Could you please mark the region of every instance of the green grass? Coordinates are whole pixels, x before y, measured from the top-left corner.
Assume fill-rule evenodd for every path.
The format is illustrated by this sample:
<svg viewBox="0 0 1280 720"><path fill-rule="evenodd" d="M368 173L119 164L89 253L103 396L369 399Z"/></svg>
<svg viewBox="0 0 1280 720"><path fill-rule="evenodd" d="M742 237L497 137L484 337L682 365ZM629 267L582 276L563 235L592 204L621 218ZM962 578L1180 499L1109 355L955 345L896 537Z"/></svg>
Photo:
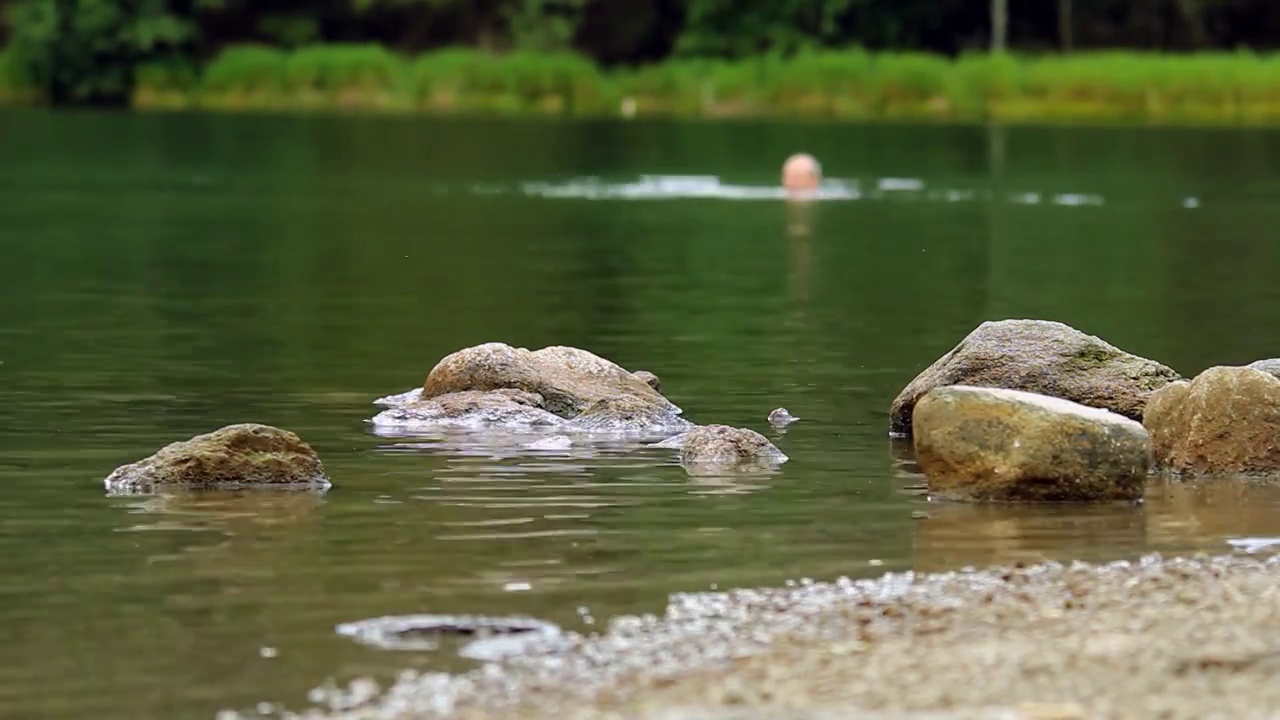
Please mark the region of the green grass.
<svg viewBox="0 0 1280 720"><path fill-rule="evenodd" d="M230 46L200 70L179 62L157 62L140 67L134 101L137 107L199 107L215 109L347 110L574 115L595 115L756 116L978 120L1236 124L1280 122L1280 57L1243 52L1179 55L1109 52L1035 56L970 54L954 59L919 53L871 53L858 49L811 51L791 57L769 55L732 62L700 59L676 59L644 67L603 70L584 57L566 53L487 53L469 49L447 49L409 58L377 45L339 44L306 47L290 52L263 46ZM0 51L0 103L37 102L37 92L25 83L11 52Z"/></svg>

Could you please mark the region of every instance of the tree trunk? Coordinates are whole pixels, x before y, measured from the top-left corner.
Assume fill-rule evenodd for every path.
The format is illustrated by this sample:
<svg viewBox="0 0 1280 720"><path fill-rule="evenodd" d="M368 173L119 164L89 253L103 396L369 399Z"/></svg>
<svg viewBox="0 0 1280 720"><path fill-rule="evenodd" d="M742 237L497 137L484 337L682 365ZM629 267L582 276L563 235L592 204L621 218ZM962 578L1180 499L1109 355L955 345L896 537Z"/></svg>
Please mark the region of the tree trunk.
<svg viewBox="0 0 1280 720"><path fill-rule="evenodd" d="M1008 19L1007 6L1008 0L991 0L991 49L993 53L1003 53L1007 48L1007 37Z"/></svg>
<svg viewBox="0 0 1280 720"><path fill-rule="evenodd" d="M1072 7L1072 0L1058 0L1058 27L1060 46L1061 51L1065 53L1073 50L1074 41L1073 34Z"/></svg>

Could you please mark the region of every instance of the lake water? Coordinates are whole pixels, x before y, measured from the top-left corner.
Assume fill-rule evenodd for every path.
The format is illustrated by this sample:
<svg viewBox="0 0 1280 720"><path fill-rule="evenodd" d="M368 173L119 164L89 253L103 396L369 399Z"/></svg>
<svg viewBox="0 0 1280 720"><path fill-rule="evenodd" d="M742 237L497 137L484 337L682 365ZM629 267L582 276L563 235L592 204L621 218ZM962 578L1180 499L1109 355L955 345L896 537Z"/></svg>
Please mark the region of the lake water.
<svg viewBox="0 0 1280 720"><path fill-rule="evenodd" d="M906 451L887 439L888 404L902 386L984 319L1031 317L1061 320L1186 373L1280 355L1278 133L1260 131L1052 129L811 124L440 121L412 118L255 117L0 113L0 608L0 717L185 718L279 702L298 708L325 678L384 677L403 667L467 667L454 653L377 651L336 634L338 623L414 612L529 614L584 631L619 613L660 612L669 592L1023 560L1128 557L1144 551L1231 551L1229 540L1277 533L1280 491L1262 486L1153 485L1144 506L1005 508L927 503ZM689 418L763 430L792 458L777 474L714 483L689 478L669 451L640 448L529 454L373 435L374 397L415 387L443 354L495 339L524 347L572 344L657 375ZM319 451L336 485L330 493L106 498L100 482L112 469L176 440L242 420L294 429ZM797 148L816 153L833 181L830 199L799 208L770 197L782 159ZM803 419L780 434L763 420L778 405Z"/></svg>

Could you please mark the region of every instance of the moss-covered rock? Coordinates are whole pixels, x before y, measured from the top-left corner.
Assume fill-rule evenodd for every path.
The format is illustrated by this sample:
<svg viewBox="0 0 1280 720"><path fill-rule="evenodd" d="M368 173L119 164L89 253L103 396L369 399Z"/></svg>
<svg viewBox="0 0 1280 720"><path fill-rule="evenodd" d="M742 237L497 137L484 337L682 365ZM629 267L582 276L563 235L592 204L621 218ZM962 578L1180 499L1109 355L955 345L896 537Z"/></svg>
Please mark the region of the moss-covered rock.
<svg viewBox="0 0 1280 720"><path fill-rule="evenodd" d="M236 424L166 446L148 458L116 469L103 482L110 493L148 493L162 488L221 489L262 486L267 487L328 488L330 484L320 460L312 448L293 433L261 424Z"/></svg>
<svg viewBox="0 0 1280 720"><path fill-rule="evenodd" d="M1141 498L1151 459L1151 439L1141 424L1115 413L1048 396L1012 390L949 385L929 391L914 407L914 445L918 466L927 478L930 493L945 497L986 501L1082 501L1131 500Z"/></svg>
<svg viewBox="0 0 1280 720"><path fill-rule="evenodd" d="M982 323L952 350L918 375L895 399L891 407L891 433L902 435L911 434L914 405L930 390L949 385L964 385L1019 390L1065 399L1091 407L1106 409L1139 422L1150 394L1180 377L1175 371L1159 363L1125 352L1099 339L1058 322L1035 320L1004 320Z"/></svg>
<svg viewBox="0 0 1280 720"><path fill-rule="evenodd" d="M1170 384L1154 394L1147 406L1143 422L1153 438L1154 461L1157 469L1180 474L1197 475L1221 474L1280 475L1280 379L1267 372L1249 367L1213 367L1191 380Z"/></svg>

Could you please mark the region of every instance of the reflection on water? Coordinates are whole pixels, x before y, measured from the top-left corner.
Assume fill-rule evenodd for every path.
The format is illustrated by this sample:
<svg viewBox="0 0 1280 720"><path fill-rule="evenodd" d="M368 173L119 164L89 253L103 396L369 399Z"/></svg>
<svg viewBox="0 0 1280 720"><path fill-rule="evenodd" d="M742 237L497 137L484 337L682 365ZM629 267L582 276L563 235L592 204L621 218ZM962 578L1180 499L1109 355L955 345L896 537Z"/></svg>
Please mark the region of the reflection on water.
<svg viewBox="0 0 1280 720"><path fill-rule="evenodd" d="M960 503L929 503L927 517L917 522L913 542L913 565L920 570L945 570L959 567L1045 561L1098 560L1115 557L1122 547L1134 554L1151 551L1174 554L1192 551L1226 552L1233 548L1249 551L1265 548L1265 539L1252 537L1274 533L1280 505L1280 487L1244 480L1224 479L1200 483L1153 479L1142 503L1131 504L1037 506L1027 505L984 505Z"/></svg>

